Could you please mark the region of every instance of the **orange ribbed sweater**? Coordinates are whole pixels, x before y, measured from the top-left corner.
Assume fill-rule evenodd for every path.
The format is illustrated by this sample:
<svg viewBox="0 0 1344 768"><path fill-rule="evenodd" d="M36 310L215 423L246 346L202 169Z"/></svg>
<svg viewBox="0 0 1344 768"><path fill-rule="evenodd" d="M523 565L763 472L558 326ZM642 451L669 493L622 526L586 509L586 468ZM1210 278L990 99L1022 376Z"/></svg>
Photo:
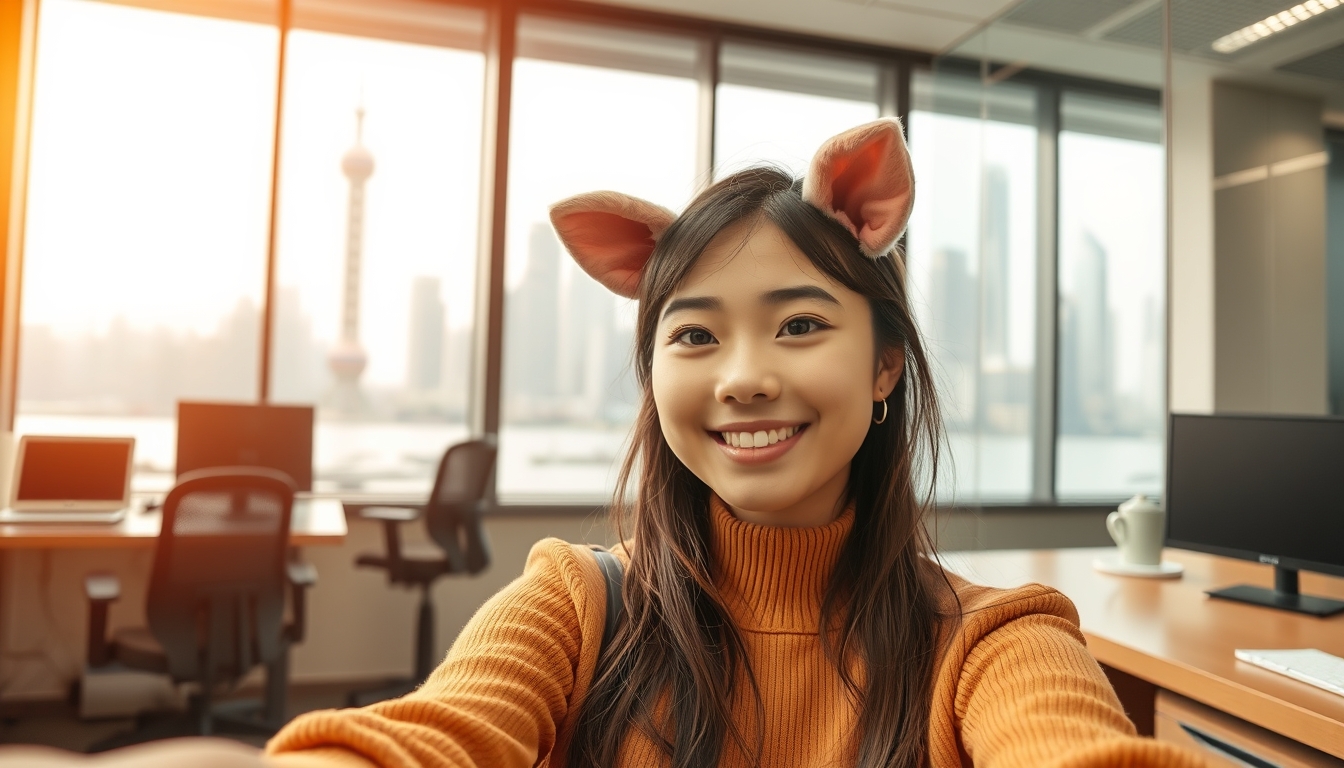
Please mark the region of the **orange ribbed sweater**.
<svg viewBox="0 0 1344 768"><path fill-rule="evenodd" d="M604 624L605 583L591 554L554 538L535 544L522 576L488 601L463 630L443 662L420 689L406 697L360 709L313 712L295 719L267 745L268 759L285 768L328 766L436 766L510 768L564 763L551 747L565 743L593 673ZM1109 683L1084 646L1074 605L1057 591L1037 584L1006 591L977 586L949 574L965 609L964 620L941 665L933 693L929 740L931 765L992 767L1203 766L1202 756L1135 735ZM822 528L784 528L755 525L736 520L716 497L711 506L713 548L728 609L741 627L762 695L765 714L762 766L851 767L856 753L856 713L833 666L823 657L818 631L822 592L854 519L852 509ZM665 766L666 761L647 739L633 731L624 748L621 766ZM742 723L752 723L755 704L743 696L736 709ZM746 765L738 751L726 747L722 766Z"/></svg>

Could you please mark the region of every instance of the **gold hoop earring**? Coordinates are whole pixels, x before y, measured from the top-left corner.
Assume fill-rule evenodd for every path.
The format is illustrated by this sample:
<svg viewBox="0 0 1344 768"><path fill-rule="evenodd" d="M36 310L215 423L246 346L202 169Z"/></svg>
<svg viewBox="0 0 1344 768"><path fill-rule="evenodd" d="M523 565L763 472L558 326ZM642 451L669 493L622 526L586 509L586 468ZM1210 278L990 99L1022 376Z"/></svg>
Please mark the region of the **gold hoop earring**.
<svg viewBox="0 0 1344 768"><path fill-rule="evenodd" d="M873 423L879 425L885 422L888 414L888 405L886 399L882 399L883 410L881 418L875 418Z"/></svg>

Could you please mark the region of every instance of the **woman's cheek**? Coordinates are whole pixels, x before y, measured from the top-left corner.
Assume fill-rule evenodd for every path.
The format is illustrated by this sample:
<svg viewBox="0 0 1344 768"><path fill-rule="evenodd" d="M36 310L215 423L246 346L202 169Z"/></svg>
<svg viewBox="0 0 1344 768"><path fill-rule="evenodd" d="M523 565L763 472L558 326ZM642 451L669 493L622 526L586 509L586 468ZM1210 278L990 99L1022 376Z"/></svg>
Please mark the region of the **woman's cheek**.
<svg viewBox="0 0 1344 768"><path fill-rule="evenodd" d="M871 417L871 371L855 363L866 359L862 349L849 349L846 344L846 349L835 350L815 361L796 383L830 429L822 430L826 438L823 450L843 463L848 461L858 449L866 435Z"/></svg>
<svg viewBox="0 0 1344 768"><path fill-rule="evenodd" d="M659 356L655 355L652 368L652 390L662 432L669 446L681 461L694 468L695 458L692 454L696 442L692 438L703 430L699 426L703 419L702 406L696 383L685 365L678 365L676 361L660 360Z"/></svg>

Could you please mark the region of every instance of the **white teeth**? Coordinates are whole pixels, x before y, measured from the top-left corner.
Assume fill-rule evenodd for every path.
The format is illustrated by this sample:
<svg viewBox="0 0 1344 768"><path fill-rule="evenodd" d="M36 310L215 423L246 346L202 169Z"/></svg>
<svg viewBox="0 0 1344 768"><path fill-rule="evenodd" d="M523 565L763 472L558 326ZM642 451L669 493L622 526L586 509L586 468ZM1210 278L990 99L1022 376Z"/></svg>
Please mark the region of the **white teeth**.
<svg viewBox="0 0 1344 768"><path fill-rule="evenodd" d="M749 432L720 432L721 436L726 444L741 448L755 448L764 447L792 437L801 429L801 425L763 431Z"/></svg>

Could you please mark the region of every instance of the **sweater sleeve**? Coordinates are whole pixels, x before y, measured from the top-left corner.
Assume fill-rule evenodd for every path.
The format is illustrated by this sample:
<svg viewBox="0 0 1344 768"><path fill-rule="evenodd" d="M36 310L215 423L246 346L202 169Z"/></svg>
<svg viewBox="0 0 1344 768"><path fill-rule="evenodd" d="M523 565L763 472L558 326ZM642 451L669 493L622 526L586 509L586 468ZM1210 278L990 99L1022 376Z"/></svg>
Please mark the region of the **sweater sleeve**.
<svg viewBox="0 0 1344 768"><path fill-rule="evenodd" d="M576 557L571 546L553 538L534 545L522 576L489 600L468 623L438 668L419 689L405 697L357 709L319 711L296 718L268 743L266 751L269 763L286 768L314 768L319 765L400 768L524 768L551 751L575 695L584 692L598 648L582 639L600 635L606 605L599 600L588 600L584 583L599 577L596 564Z"/></svg>
<svg viewBox="0 0 1344 768"><path fill-rule="evenodd" d="M962 747L978 768L1086 768L1109 766L1183 768L1209 765L1203 756L1176 746L1137 736L1107 678L1086 648L1071 602L1051 589L1024 602L1030 605L998 613L1018 614L988 630L968 649L959 677L954 705Z"/></svg>

